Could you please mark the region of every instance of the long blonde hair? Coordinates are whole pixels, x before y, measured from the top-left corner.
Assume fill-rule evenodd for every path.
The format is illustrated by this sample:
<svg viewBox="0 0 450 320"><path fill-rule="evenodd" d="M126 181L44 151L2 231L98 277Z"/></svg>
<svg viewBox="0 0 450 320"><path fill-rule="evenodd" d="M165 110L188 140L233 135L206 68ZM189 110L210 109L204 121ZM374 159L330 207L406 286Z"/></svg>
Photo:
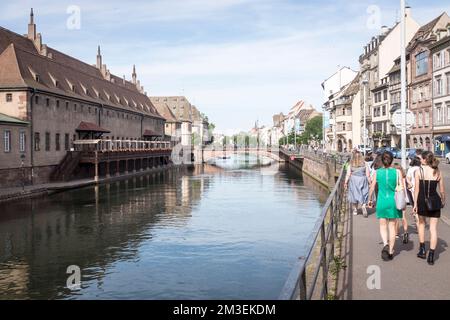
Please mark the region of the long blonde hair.
<svg viewBox="0 0 450 320"><path fill-rule="evenodd" d="M365 163L363 155L358 151L354 151L353 154L351 162L351 166L355 168L356 167L361 167L365 166Z"/></svg>

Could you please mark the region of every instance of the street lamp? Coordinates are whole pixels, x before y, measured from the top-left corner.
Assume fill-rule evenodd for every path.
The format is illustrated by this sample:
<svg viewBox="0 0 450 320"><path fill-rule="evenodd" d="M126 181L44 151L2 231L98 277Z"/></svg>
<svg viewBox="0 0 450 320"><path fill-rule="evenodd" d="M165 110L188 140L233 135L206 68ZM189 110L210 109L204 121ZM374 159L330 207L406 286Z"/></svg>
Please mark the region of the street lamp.
<svg viewBox="0 0 450 320"><path fill-rule="evenodd" d="M363 151L364 157L366 156L367 138L368 134L367 129L366 108L366 85L370 82L367 80L367 76L365 75L363 81L362 79L363 91Z"/></svg>
<svg viewBox="0 0 450 320"><path fill-rule="evenodd" d="M402 114L401 119L401 147L402 165L403 169L406 169L407 162L406 157L406 66L405 33L406 29L405 18L406 11L405 6L405 0L400 0L401 10L401 39L400 43L401 49L401 110Z"/></svg>

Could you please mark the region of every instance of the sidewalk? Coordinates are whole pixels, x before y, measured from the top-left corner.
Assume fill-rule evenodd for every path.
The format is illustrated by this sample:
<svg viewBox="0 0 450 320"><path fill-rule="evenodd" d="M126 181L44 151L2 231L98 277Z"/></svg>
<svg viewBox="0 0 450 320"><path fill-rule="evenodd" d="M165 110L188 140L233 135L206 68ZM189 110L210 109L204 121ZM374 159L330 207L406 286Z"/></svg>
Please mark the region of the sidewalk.
<svg viewBox="0 0 450 320"><path fill-rule="evenodd" d="M346 280L344 293L340 295L340 299L353 300L381 300L398 299L402 300L419 299L450 299L450 251L448 247L450 240L450 226L441 221L438 227L439 239L434 266L429 266L426 261L416 257L418 250L418 236L415 226L410 227L410 243L405 245L398 239L396 243L396 251L393 261L386 262L381 259L382 246L378 222L373 212L367 219L361 215L349 217L348 231L345 252L347 252L346 262L347 266L344 277ZM379 266L381 289L369 289L367 282ZM408 212L408 220L412 222ZM426 244L429 249L428 240Z"/></svg>

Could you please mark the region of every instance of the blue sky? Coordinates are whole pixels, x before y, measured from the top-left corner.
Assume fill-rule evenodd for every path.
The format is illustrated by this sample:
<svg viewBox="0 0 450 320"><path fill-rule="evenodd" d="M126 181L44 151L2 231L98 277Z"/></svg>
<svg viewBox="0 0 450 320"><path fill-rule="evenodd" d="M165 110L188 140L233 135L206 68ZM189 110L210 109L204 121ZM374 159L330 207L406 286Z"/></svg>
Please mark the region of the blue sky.
<svg viewBox="0 0 450 320"><path fill-rule="evenodd" d="M26 33L30 6L34 8L36 22L46 44L89 63L95 63L97 45L101 44L104 62L114 74L131 78L132 65L136 64L138 76L149 95L184 95L215 123L219 131L226 133L250 129L257 119L262 124L271 124L272 114L285 112L299 100L305 100L320 110L323 100L321 82L335 72L339 65L358 69L357 59L364 46L382 25L392 26L398 17L399 1L385 0L381 1L318 0L314 1L292 0L143 0L122 1L114 0L10 1L0 0L0 25L19 33ZM410 0L414 18L422 25L445 11L450 12L450 3L440 0ZM67 22L73 14L66 12L72 4L80 9L80 28L68 28Z"/></svg>

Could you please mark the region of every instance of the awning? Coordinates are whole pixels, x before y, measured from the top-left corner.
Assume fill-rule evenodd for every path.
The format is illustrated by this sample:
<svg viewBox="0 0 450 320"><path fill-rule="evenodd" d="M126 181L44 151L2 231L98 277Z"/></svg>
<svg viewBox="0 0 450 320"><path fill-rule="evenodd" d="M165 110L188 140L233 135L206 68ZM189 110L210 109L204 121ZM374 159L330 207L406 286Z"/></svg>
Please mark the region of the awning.
<svg viewBox="0 0 450 320"><path fill-rule="evenodd" d="M97 125L93 123L81 121L79 125L76 130L78 132L87 132L106 133L110 133L110 131L106 129L102 128Z"/></svg>
<svg viewBox="0 0 450 320"><path fill-rule="evenodd" d="M147 130L149 129L145 130L143 136L146 137L160 137L161 135L151 130Z"/></svg>
<svg viewBox="0 0 450 320"><path fill-rule="evenodd" d="M437 141L444 142L449 142L450 140L450 135L443 135L441 136L440 136L433 138Z"/></svg>

